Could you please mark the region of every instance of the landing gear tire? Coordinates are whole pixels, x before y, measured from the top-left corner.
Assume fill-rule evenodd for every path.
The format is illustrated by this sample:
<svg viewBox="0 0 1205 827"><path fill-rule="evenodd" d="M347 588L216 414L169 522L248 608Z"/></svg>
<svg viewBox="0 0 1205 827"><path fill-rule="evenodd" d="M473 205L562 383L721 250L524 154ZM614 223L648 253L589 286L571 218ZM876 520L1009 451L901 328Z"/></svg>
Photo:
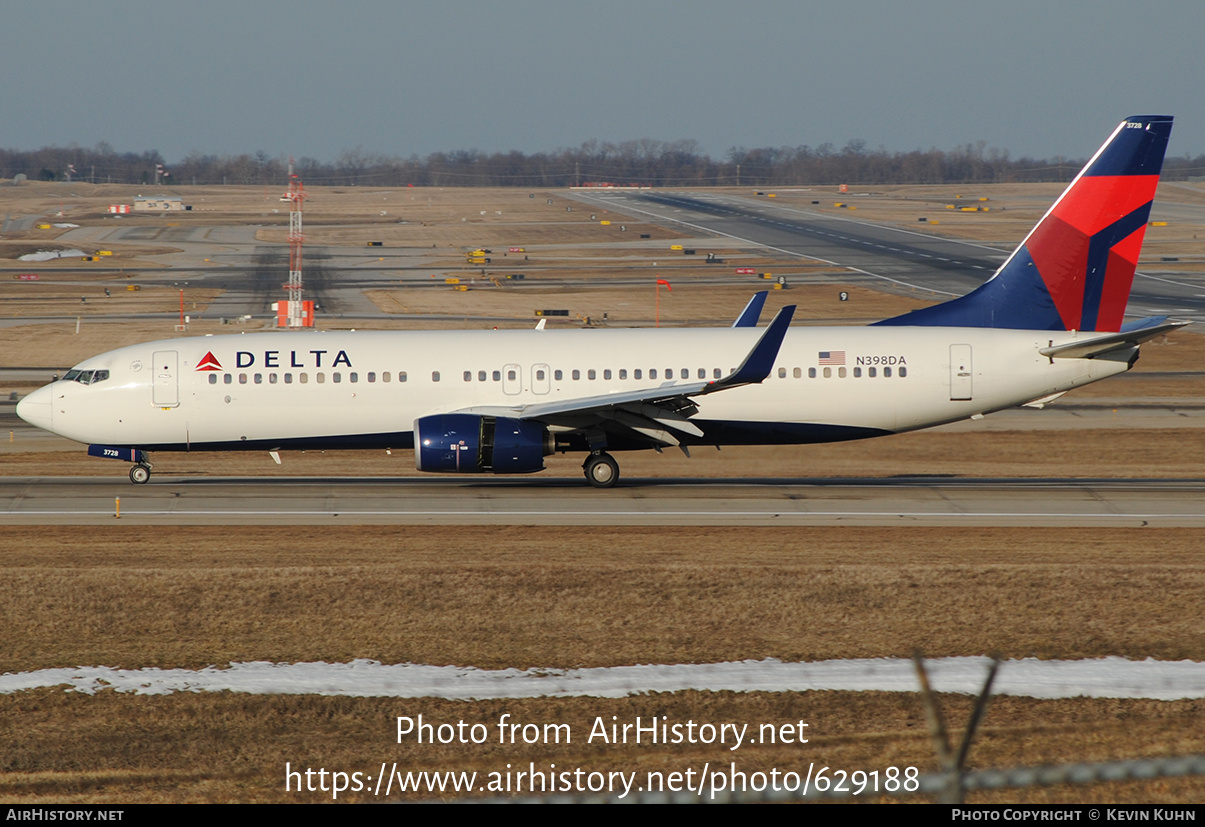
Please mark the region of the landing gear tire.
<svg viewBox="0 0 1205 827"><path fill-rule="evenodd" d="M129 478L132 483L137 484L144 484L149 481L151 474L151 468L145 465L141 464L133 466L129 473Z"/></svg>
<svg viewBox="0 0 1205 827"><path fill-rule="evenodd" d="M600 452L589 457L583 466L586 478L590 485L597 488L609 488L614 486L619 478L619 467L615 459L608 454Z"/></svg>

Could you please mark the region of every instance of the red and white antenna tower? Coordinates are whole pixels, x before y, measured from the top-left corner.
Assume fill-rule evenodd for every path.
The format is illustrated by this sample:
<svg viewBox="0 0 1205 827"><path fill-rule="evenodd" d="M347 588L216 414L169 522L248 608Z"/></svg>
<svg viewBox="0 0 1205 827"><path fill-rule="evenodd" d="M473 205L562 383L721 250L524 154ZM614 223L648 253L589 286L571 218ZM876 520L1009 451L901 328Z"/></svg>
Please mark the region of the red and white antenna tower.
<svg viewBox="0 0 1205 827"><path fill-rule="evenodd" d="M289 248L289 281L284 286L287 292L287 314L278 315L278 326L286 326L292 328L307 326L302 301L302 264L303 230L302 225L303 203L305 198L304 187L300 179L290 171L290 185L286 197L290 204L290 225L288 238Z"/></svg>

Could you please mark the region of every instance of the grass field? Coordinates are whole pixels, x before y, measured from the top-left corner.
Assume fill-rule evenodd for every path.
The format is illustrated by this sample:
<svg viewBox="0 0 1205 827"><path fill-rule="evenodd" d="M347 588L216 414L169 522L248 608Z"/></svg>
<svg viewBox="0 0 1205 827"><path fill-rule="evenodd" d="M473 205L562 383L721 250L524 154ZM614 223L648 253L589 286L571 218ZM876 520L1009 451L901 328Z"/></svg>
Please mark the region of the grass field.
<svg viewBox="0 0 1205 827"><path fill-rule="evenodd" d="M528 668L739 660L906 656L918 647L931 656L996 652L1008 657L1078 658L1108 655L1202 660L1199 605L1205 570L1195 530L1143 530L729 529L350 528L332 534L274 528L161 529L116 527L89 530L88 540L69 528L11 529L0 563L7 671L89 663L123 666L198 667L235 661L378 661ZM369 772L386 760L413 769L494 771L507 762L668 771L733 759L749 771L816 760L853 770L900 764L936 769L917 697L890 693L683 693L627 698L457 702L432 700L221 695L130 696L107 692L92 696L40 690L0 697L7 746L0 760L0 797L8 801L282 801L324 798L283 792L284 763ZM1205 751L1201 701L1039 700L1000 697L992 703L970 766L985 767L1182 754ZM492 724L506 711L519 721L568 722L580 738L594 716L668 715L672 719L758 724L805 720L812 740L806 747L758 745L736 754L710 746L498 745L430 747L396 741L395 715ZM974 801L1199 801L1202 782L1192 780L976 795ZM959 727L969 712L969 698L944 696L949 721Z"/></svg>

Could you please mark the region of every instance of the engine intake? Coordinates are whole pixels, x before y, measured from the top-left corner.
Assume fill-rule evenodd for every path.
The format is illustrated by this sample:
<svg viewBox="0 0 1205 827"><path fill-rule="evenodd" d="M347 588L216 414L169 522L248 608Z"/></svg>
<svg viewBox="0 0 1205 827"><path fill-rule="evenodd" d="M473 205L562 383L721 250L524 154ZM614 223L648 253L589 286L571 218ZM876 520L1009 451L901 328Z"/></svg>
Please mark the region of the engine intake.
<svg viewBox="0 0 1205 827"><path fill-rule="evenodd" d="M416 468L421 471L435 472L471 473L490 472L497 474L529 473L544 470L543 457L553 453L554 445L546 427L539 424L511 418L483 416L472 414L441 414L422 418L414 422Z"/></svg>

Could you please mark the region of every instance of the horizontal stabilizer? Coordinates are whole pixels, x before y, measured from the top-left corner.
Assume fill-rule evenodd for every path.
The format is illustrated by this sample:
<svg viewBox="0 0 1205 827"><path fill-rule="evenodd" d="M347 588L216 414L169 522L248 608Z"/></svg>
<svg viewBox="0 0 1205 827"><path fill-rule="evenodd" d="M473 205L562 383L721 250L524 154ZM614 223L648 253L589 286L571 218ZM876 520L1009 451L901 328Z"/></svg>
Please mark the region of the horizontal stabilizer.
<svg viewBox="0 0 1205 827"><path fill-rule="evenodd" d="M1144 325L1140 323L1120 332L1102 335L1095 335L1040 349L1040 354L1053 358L1091 358L1124 348L1137 346L1141 343L1189 324L1189 322L1170 322L1161 317L1142 320L1148 323Z"/></svg>

